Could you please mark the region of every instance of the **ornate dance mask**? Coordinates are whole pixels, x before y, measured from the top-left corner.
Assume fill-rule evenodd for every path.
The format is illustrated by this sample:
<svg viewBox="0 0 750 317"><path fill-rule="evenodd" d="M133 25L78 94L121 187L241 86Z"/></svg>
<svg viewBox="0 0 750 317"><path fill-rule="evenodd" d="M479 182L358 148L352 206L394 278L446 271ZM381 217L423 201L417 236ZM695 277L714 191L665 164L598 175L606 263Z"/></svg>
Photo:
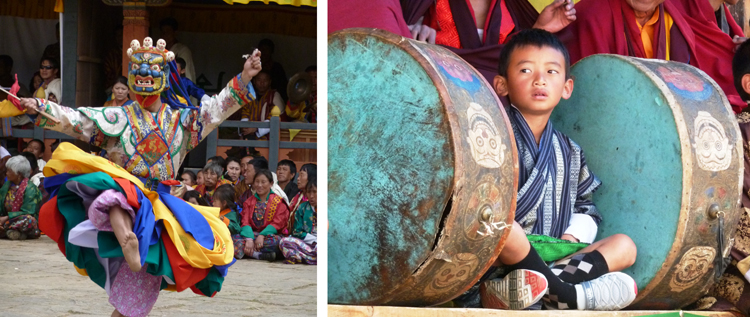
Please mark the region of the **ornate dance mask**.
<svg viewBox="0 0 750 317"><path fill-rule="evenodd" d="M165 49L166 43L163 39L157 40L157 47L152 47L153 43L151 37L146 37L143 42L145 46L141 47L139 41L134 39L131 43L127 53L130 59L128 74L128 85L131 91L144 96L158 95L164 90L169 88L169 82L168 78L170 70L169 62L175 59L174 53Z"/></svg>

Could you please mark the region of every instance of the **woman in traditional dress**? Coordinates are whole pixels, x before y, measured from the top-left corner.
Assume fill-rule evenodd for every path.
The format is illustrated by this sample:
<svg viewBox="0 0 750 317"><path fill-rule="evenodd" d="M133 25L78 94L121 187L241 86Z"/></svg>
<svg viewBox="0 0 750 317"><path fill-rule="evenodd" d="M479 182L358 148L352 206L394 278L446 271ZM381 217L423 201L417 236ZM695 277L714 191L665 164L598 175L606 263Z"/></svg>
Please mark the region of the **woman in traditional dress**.
<svg viewBox="0 0 750 317"><path fill-rule="evenodd" d="M239 183L240 177L241 168L240 164L240 160L235 157L229 157L226 161L226 170L224 179L230 181L233 186L237 185Z"/></svg>
<svg viewBox="0 0 750 317"><path fill-rule="evenodd" d="M129 80L124 76L120 76L112 87L113 99L106 102L102 107L119 107L128 105L134 101L128 99L129 90L127 85Z"/></svg>
<svg viewBox="0 0 750 317"><path fill-rule="evenodd" d="M305 192L309 179L316 179L317 173L317 164L307 163L302 166L299 171L298 176L297 185L300 190L290 201L290 210L291 210L288 224L286 229L283 235L290 235L293 227L294 229L295 213L302 203L308 201Z"/></svg>
<svg viewBox="0 0 750 317"><path fill-rule="evenodd" d="M256 192L244 203L242 215L240 234L233 236L234 245L236 250L240 250L244 252L236 252L235 256L240 259L246 255L256 259L275 261L281 236L280 233L286 228L289 215L288 205L278 188L275 193L271 190L274 184L274 176L269 170L260 170L255 176L252 188Z"/></svg>
<svg viewBox="0 0 750 317"><path fill-rule="evenodd" d="M295 214L294 227L290 229L292 232L291 236L282 238L279 244L279 248L286 259L285 262L293 264L300 263L306 263L316 266L317 260L317 190L316 179L312 178L307 184L305 191L308 200L299 207Z"/></svg>
<svg viewBox="0 0 750 317"><path fill-rule="evenodd" d="M12 240L23 240L29 238L38 238L40 235L37 218L38 218L37 208L41 201L41 192L29 179L31 168L29 161L23 155L18 155L10 158L6 163L7 173L7 180L0 189L0 238L8 238Z"/></svg>
<svg viewBox="0 0 750 317"><path fill-rule="evenodd" d="M231 182L221 177L223 170L222 166L216 162L211 162L203 168L204 180L204 184L196 186L195 189L197 191L205 198L209 205L213 206L213 195L215 190L220 186L226 184L231 184Z"/></svg>

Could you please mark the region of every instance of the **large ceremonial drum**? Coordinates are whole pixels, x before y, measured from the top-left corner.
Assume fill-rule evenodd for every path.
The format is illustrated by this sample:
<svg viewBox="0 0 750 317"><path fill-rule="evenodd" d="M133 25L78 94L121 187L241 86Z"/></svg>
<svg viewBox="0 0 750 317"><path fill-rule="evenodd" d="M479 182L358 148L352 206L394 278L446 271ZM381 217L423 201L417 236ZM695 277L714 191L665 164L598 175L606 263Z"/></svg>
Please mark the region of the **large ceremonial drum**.
<svg viewBox="0 0 750 317"><path fill-rule="evenodd" d="M450 300L472 287L492 263L504 245L514 217L517 165L514 141L508 119L491 87L474 68L446 49L418 42L377 29L348 29L330 35L328 41L328 119L328 218L329 222L328 259L328 302L344 304L433 305Z"/></svg>
<svg viewBox="0 0 750 317"><path fill-rule="evenodd" d="M637 246L637 260L632 267L624 271L636 280L640 292L630 309L676 309L691 303L707 292L723 269L722 259L729 255L733 235L739 220L743 162L741 139L736 119L721 88L705 73L687 64L610 55L594 55L581 60L571 68L576 81L572 97L561 102L553 112L551 119L555 127L577 142L582 148L591 171L604 183L594 195L594 201L603 216L597 240L621 232L631 237Z"/></svg>

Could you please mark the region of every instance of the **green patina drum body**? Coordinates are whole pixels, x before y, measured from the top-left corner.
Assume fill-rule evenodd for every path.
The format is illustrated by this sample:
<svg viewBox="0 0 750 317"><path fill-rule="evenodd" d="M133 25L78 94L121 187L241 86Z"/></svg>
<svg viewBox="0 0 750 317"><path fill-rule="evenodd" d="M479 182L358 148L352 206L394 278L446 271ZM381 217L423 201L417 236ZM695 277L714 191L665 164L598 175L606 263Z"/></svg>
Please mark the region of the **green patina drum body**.
<svg viewBox="0 0 750 317"><path fill-rule="evenodd" d="M741 139L736 119L720 87L703 72L687 64L610 55L594 55L578 62L572 69L576 84L572 97L561 102L553 112L551 119L557 129L568 135L582 147L590 168L604 183L593 197L603 216L597 239L623 232L632 238L638 249L637 260L632 267L624 271L634 277L640 291L631 309L676 309L695 301L709 289L720 270L720 258L727 255L739 219L743 158ZM709 210L712 205L725 213L725 221L722 251L718 241L719 221L709 216Z"/></svg>
<svg viewBox="0 0 750 317"><path fill-rule="evenodd" d="M517 162L510 124L492 88L475 69L446 49L410 40L384 31L372 29L348 29L330 35L328 41L329 72L328 179L328 302L342 304L435 305L452 299L472 287L492 263L504 245L515 210Z"/></svg>

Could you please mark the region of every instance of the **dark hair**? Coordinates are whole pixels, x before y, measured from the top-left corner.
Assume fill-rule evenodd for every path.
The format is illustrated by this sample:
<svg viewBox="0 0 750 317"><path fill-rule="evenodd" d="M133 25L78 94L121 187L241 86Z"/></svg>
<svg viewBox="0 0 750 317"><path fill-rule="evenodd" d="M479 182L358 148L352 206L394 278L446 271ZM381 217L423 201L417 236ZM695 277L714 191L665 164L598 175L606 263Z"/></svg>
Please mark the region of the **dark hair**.
<svg viewBox="0 0 750 317"><path fill-rule="evenodd" d="M211 161L219 164L223 169L224 170L226 170L226 160L221 156L213 156L215 157L208 158L207 162L208 161Z"/></svg>
<svg viewBox="0 0 750 317"><path fill-rule="evenodd" d="M253 182L256 180L259 175L263 175L266 176L269 181L269 182L273 183L273 175L270 170L264 169L263 170L257 171L256 172L254 180L253 178Z"/></svg>
<svg viewBox="0 0 750 317"><path fill-rule="evenodd" d="M307 179L309 180L306 186L305 191L307 193L313 188L317 188L317 178L315 177Z"/></svg>
<svg viewBox="0 0 750 317"><path fill-rule="evenodd" d="M59 71L59 64L57 60L57 59L50 57L43 57L40 61L40 68L44 61L47 61L52 65L53 69L58 69Z"/></svg>
<svg viewBox="0 0 750 317"><path fill-rule="evenodd" d="M237 157L231 156L225 160L227 167L230 162L235 162L241 165L241 161Z"/></svg>
<svg viewBox="0 0 750 317"><path fill-rule="evenodd" d="M275 46L274 42L271 39L267 38L263 38L265 39L260 40L257 46L259 47L259 48L263 46L268 46L270 49L272 54L275 50Z"/></svg>
<svg viewBox="0 0 750 317"><path fill-rule="evenodd" d="M545 47L549 47L559 51L564 56L565 64L565 78L570 79L570 57L567 49L557 37L551 33L544 30L536 29L526 29L512 35L510 39L504 46L499 56L498 73L499 75L507 78L507 72L509 65L511 55L516 49L527 46L534 46L540 48Z"/></svg>
<svg viewBox="0 0 750 317"><path fill-rule="evenodd" d="M14 63L14 62L11 56L7 55L0 55L0 62L1 62L10 68L12 68Z"/></svg>
<svg viewBox="0 0 750 317"><path fill-rule="evenodd" d="M278 162L277 169L281 166L288 166L290 170L290 173L296 176L297 172L296 165L293 161L286 159L283 160Z"/></svg>
<svg viewBox="0 0 750 317"><path fill-rule="evenodd" d="M159 24L160 28L165 27L163 26L168 26L172 27L173 30L178 30L178 24L177 20L172 17L168 17L163 19L162 19Z"/></svg>
<svg viewBox="0 0 750 317"><path fill-rule="evenodd" d="M29 87L29 90L35 90L33 89L34 85L34 78L38 76L39 76L40 79L42 79L40 73L40 71L37 71L33 74L28 87ZM35 91L31 91L33 95L34 92Z"/></svg>
<svg viewBox="0 0 750 317"><path fill-rule="evenodd" d="M27 145L33 143L31 142L35 142L39 144L41 149L41 151L43 154L46 150L46 144L41 140L37 139L33 139L27 143Z"/></svg>
<svg viewBox="0 0 750 317"><path fill-rule="evenodd" d="M235 191L233 186L229 184L225 184L218 187L215 191L213 195L213 201L216 201L218 199L226 203L230 209L235 210L236 206L235 201ZM224 209L224 207L221 208Z"/></svg>
<svg viewBox="0 0 750 317"><path fill-rule="evenodd" d="M198 191L192 190L191 190L184 193L182 198L187 202L189 202L190 198L195 198L198 204L198 205L205 206L209 206L207 202L201 195Z"/></svg>
<svg viewBox="0 0 750 317"><path fill-rule="evenodd" d="M193 183L196 183L197 179L197 174L190 170L186 170L180 175L188 174L191 179Z"/></svg>
<svg viewBox="0 0 750 317"><path fill-rule="evenodd" d="M269 168L268 161L263 157L255 157L250 163L255 169L256 173L259 171L263 170L267 170Z"/></svg>
<svg viewBox="0 0 750 317"><path fill-rule="evenodd" d="M119 76L113 85L114 88L114 84L120 83L126 86L128 86L128 79L124 76Z"/></svg>
<svg viewBox="0 0 750 317"><path fill-rule="evenodd" d="M305 70L305 72L309 72L313 71L317 72L317 66L315 65L312 65L308 66Z"/></svg>
<svg viewBox="0 0 750 317"><path fill-rule="evenodd" d="M37 159L38 159L33 153L27 152L23 152L19 154L23 156L29 161L31 172L37 172L38 166Z"/></svg>
<svg viewBox="0 0 750 317"><path fill-rule="evenodd" d="M316 179L317 175L317 165L312 163L307 163L300 167L300 171L305 171L308 175L308 182L313 179Z"/></svg>
<svg viewBox="0 0 750 317"><path fill-rule="evenodd" d="M742 86L742 79L745 75L750 74L750 41L745 41L737 49L733 58L732 67L734 80L734 84L736 89L743 101L750 101L750 94L747 92L745 92Z"/></svg>
<svg viewBox="0 0 750 317"><path fill-rule="evenodd" d="M181 57L177 57L175 60L176 63L179 64L180 68L184 70L185 70L186 65L186 61L182 58Z"/></svg>

